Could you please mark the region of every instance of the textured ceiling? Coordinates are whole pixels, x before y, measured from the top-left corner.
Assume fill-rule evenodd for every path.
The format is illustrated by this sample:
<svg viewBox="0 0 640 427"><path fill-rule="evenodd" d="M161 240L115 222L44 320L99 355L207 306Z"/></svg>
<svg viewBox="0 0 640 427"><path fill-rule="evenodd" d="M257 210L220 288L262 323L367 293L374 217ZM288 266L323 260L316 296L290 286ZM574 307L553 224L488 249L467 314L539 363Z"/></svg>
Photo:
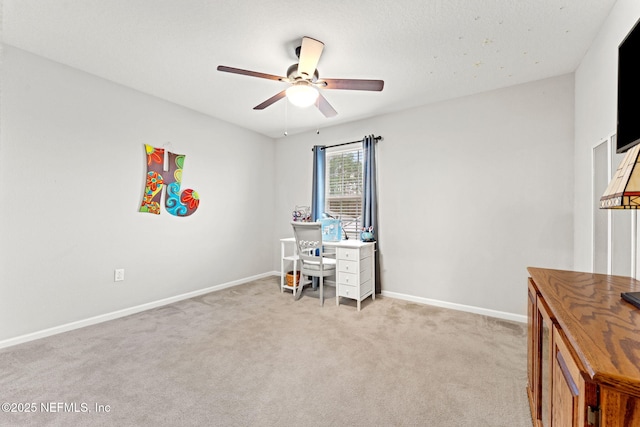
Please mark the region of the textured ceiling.
<svg viewBox="0 0 640 427"><path fill-rule="evenodd" d="M283 0L2 0L2 42L275 138L305 130L316 129L439 101L575 71L616 0L363 0L308 2ZM316 108L299 109L282 100L260 112L251 108L287 87L286 83L218 72L215 67L223 65L284 76L289 65L297 62L294 50L304 35L326 43L318 67L321 78L356 78L385 80L383 92L325 90L323 94L338 112L338 117L327 119Z"/></svg>

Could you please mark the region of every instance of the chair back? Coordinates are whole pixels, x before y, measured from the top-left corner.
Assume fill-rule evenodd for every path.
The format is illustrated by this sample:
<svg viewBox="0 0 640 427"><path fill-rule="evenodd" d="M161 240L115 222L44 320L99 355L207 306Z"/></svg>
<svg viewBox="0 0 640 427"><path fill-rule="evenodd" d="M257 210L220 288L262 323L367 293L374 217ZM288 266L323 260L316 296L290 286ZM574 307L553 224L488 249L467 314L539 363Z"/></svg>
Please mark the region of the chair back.
<svg viewBox="0 0 640 427"><path fill-rule="evenodd" d="M301 274L308 276L318 277L320 289L320 301L322 306L324 297L323 288L324 277L335 275L336 269L336 259L327 259L323 257L322 227L320 222L291 222L294 233L298 255L301 262Z"/></svg>
<svg viewBox="0 0 640 427"><path fill-rule="evenodd" d="M322 240L321 223L317 222L292 222L293 229L299 256L303 263L310 262L315 264L322 263L322 258L321 254L322 250Z"/></svg>
<svg viewBox="0 0 640 427"><path fill-rule="evenodd" d="M292 222L298 253L301 261L301 273L305 275L314 276L329 276L335 274L336 265L335 258L331 259L324 256L323 247L321 224L320 222Z"/></svg>

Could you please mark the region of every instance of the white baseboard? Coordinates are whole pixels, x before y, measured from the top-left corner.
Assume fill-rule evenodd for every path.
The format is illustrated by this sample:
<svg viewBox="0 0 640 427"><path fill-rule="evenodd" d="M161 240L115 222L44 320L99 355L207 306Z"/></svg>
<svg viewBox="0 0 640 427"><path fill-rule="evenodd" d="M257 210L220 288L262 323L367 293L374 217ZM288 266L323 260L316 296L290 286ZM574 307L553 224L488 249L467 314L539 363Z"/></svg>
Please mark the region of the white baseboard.
<svg viewBox="0 0 640 427"><path fill-rule="evenodd" d="M124 309L65 324L16 337L0 341L0 349L39 339L126 316L173 303L246 283L271 276L280 276L280 271L272 271L257 275L182 294ZM510 313L425 298L393 292L383 291L382 296L424 304L484 315L523 323L527 322L527 316Z"/></svg>
<svg viewBox="0 0 640 427"><path fill-rule="evenodd" d="M280 272L269 272L225 283L167 298L120 310L69 323L16 337L0 341L0 349L69 331L115 319L173 303L242 284L252 281L275 275L280 275Z"/></svg>
<svg viewBox="0 0 640 427"><path fill-rule="evenodd" d="M527 323L527 316L511 313L499 311L478 307L436 300L404 294L393 292L382 291L381 295L387 297L440 307L473 313L522 323Z"/></svg>

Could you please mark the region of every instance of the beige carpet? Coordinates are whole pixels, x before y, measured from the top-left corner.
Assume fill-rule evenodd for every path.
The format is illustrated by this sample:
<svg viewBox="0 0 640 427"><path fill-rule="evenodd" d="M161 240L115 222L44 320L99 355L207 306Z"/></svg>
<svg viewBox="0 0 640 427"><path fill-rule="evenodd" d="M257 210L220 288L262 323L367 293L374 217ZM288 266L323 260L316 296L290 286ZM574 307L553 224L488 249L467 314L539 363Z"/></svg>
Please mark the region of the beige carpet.
<svg viewBox="0 0 640 427"><path fill-rule="evenodd" d="M325 288L327 299L321 308L315 291L305 290L300 301L294 301L290 292L280 293L278 277L254 282L105 323L0 350L0 402L15 403L11 409L36 409L31 413L0 412L0 425L69 426L171 426L186 425L237 426L503 426L507 427L532 426L526 397L526 325L381 297L366 300L360 313L352 300L336 308L334 288Z"/></svg>

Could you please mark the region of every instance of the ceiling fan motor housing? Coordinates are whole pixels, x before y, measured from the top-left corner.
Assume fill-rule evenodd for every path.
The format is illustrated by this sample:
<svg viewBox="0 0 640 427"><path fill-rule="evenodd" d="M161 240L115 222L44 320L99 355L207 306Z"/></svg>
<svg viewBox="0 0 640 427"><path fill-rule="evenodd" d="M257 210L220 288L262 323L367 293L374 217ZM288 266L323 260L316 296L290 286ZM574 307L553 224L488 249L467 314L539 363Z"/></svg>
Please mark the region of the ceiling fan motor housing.
<svg viewBox="0 0 640 427"><path fill-rule="evenodd" d="M315 70L313 76L302 75L298 73L298 65L297 63L290 66L287 71L287 76L290 80L292 82L296 81L301 79L308 80L313 83L314 83L318 80L319 76L318 69Z"/></svg>

